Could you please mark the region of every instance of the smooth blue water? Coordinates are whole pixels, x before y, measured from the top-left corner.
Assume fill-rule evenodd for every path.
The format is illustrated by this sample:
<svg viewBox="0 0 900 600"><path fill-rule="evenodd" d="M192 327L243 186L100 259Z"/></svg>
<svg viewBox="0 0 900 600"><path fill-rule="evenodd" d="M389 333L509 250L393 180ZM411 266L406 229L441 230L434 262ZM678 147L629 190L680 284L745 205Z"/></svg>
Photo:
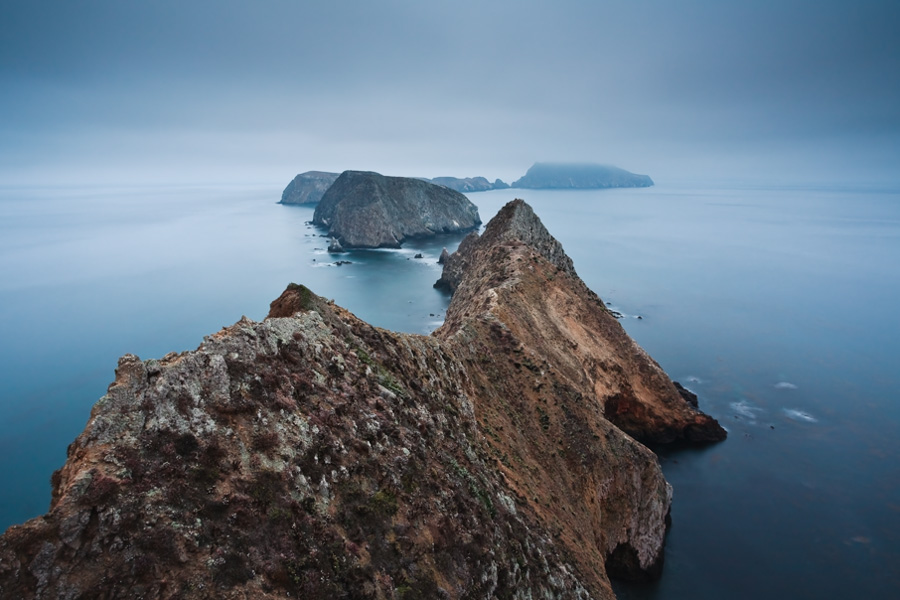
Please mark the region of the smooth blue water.
<svg viewBox="0 0 900 600"><path fill-rule="evenodd" d="M679 186L661 184L649 189L570 192L507 190L470 195L486 222L509 198L524 197L570 254L582 279L626 316L622 323L670 374L700 394L701 406L729 428L729 441L700 451L660 451L665 473L675 489L674 522L667 545L664 577L655 585L616 587L621 598L748 598L900 597L900 318L900 272L900 190ZM147 358L196 347L203 336L246 315L259 320L289 281L303 283L376 325L424 334L439 325L449 299L430 287L441 271L435 262L443 245L453 250L460 236L409 244L401 251L356 252L340 257L354 264L335 267L318 232L307 225L313 209L276 205L280 188L265 188L0 189L0 466L0 529L45 512L49 501L49 475L64 462L66 445L82 430L91 406L112 379L117 357L128 351Z"/></svg>

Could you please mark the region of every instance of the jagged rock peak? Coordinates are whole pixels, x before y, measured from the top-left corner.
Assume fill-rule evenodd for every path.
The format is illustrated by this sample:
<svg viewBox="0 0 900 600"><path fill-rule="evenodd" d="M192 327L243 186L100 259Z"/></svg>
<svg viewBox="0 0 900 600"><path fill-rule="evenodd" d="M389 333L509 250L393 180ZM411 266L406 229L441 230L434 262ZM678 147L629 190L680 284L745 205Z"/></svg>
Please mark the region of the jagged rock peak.
<svg viewBox="0 0 900 600"><path fill-rule="evenodd" d="M484 232L482 244L489 245L497 244L504 240L519 240L536 251L561 270L574 275L575 271L572 261L568 256L559 242L549 232L534 212L531 206L521 199L516 199L506 204L489 223Z"/></svg>
<svg viewBox="0 0 900 600"><path fill-rule="evenodd" d="M516 240L524 243L549 261L559 269L567 273L576 275L572 261L565 252L561 244L552 236L534 212L530 205L521 199L516 199L506 204L488 224L481 236L476 233L469 234L461 243L457 251L445 259L443 274L434 286L453 292L458 285L470 255L474 252L474 247L488 247Z"/></svg>

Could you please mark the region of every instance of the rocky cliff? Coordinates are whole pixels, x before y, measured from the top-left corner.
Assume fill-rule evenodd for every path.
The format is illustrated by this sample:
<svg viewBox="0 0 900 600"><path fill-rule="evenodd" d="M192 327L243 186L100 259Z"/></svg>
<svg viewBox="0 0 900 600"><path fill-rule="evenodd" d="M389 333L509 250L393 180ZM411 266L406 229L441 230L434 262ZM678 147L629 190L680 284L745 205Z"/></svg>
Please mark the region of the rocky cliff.
<svg viewBox="0 0 900 600"><path fill-rule="evenodd" d="M477 208L462 193L414 178L390 177L371 172L345 171L325 193L314 214L313 223L328 228L329 235L337 239L344 248L360 248L399 247L407 238L470 230L481 224Z"/></svg>
<svg viewBox="0 0 900 600"><path fill-rule="evenodd" d="M70 445L65 466L54 474L50 512L0 536L0 598L613 598L607 573L635 577L658 575L672 493L653 453L614 423L620 423L648 439L720 439L724 435L713 420L690 407L655 363L627 337L596 296L578 279L570 261L525 204L518 200L504 208L485 231L448 259L454 293L445 324L431 337L398 334L370 326L343 309L292 283L261 322L243 320L206 338L197 350L144 361L128 354L120 360L115 380L94 408L84 432Z"/></svg>
<svg viewBox="0 0 900 600"><path fill-rule="evenodd" d="M543 189L595 189L625 187L648 187L653 185L652 179L646 175L638 175L617 167L605 165L587 164L536 163L527 171L526 175L512 183L511 187L516 188Z"/></svg>
<svg viewBox="0 0 900 600"><path fill-rule="evenodd" d="M283 192L280 204L315 204L319 202L326 191L334 182L340 174L318 171L309 171L297 175L287 186Z"/></svg>

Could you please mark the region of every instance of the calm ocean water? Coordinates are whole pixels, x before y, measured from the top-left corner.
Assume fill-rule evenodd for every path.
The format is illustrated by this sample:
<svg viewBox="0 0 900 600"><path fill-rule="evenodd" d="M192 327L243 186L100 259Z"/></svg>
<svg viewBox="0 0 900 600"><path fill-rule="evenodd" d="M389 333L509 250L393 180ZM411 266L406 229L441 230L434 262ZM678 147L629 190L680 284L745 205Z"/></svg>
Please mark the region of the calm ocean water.
<svg viewBox="0 0 900 600"><path fill-rule="evenodd" d="M661 451L661 461L676 494L663 578L655 585L616 586L621 599L900 597L900 270L900 189L720 187L660 184L650 189L564 192L507 190L470 195L486 221L510 198L524 197L570 254L582 279L625 316L622 324L672 376L698 393L703 409L717 417L731 433L727 442L700 450ZM92 405L111 381L118 356L130 351L146 359L196 347L205 336L245 315L260 320L289 281L303 283L379 326L424 334L439 326L449 299L431 287L441 272L435 261L444 245L453 251L460 236L407 244L403 250L356 252L340 257L353 263L335 267L317 230L307 226L313 209L277 205L281 187L266 188L131 188L123 189L0 188L0 526L0 530L47 511L50 474L65 461L65 448L84 427Z"/></svg>

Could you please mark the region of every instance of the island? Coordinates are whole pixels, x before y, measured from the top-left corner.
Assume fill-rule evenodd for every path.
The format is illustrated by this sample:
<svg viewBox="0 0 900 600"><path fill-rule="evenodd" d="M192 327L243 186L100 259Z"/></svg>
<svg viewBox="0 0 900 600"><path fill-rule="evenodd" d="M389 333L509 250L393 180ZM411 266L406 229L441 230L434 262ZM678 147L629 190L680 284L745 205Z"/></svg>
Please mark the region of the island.
<svg viewBox="0 0 900 600"><path fill-rule="evenodd" d="M406 239L445 233L465 232L477 228L481 223L477 207L462 194L446 187L411 178L385 176L374 172L344 171L325 193L315 210L312 223L327 230L327 235L337 241L342 249L359 248L399 248Z"/></svg>
<svg viewBox="0 0 900 600"><path fill-rule="evenodd" d="M669 377L628 335L576 273L570 259L527 204L518 199L504 207L480 236L472 234L447 261L442 279L453 293L444 324L430 336L396 333L372 326L301 285L289 284L261 323L246 318L205 338L197 350L146 360L127 354L119 360L114 383L94 407L84 431L69 447L66 463L53 476L50 512L0 535L0 597L7 598L386 598L614 598L609 577L659 578L673 494L656 457L642 442L708 443L726 437L718 423L685 400Z"/></svg>
<svg viewBox="0 0 900 600"><path fill-rule="evenodd" d="M650 176L635 174L617 167L597 164L535 163L525 175L511 184L512 188L543 189L595 189L633 187L649 187L654 184Z"/></svg>
<svg viewBox="0 0 900 600"><path fill-rule="evenodd" d="M311 205L319 202L324 194L339 176L339 174L319 171L307 171L296 176L287 186L282 194L280 204L292 205L303 204Z"/></svg>
<svg viewBox="0 0 900 600"><path fill-rule="evenodd" d="M432 183L444 186L462 193L466 193L495 190L496 189L508 189L510 186L498 178L492 183L484 177L478 177L463 178L449 177L439 177L427 180Z"/></svg>

